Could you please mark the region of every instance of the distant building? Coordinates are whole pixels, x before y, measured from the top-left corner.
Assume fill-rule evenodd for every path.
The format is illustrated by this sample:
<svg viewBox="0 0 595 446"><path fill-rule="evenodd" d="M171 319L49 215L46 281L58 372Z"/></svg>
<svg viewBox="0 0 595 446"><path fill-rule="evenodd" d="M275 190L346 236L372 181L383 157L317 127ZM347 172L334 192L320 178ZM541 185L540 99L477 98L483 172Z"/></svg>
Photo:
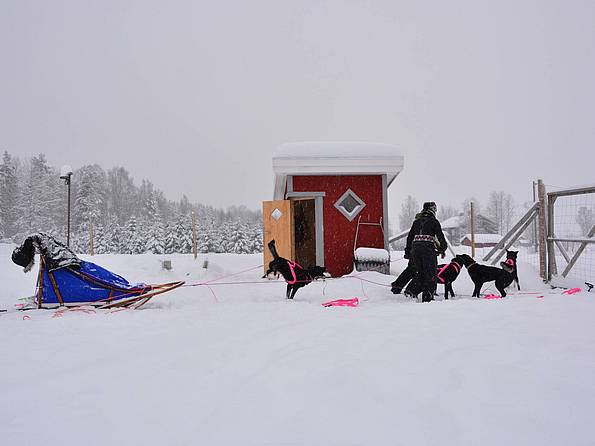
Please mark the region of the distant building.
<svg viewBox="0 0 595 446"><path fill-rule="evenodd" d="M474 235L475 247L480 248L493 247L497 245L503 237L499 234L493 234L477 233ZM460 244L466 246L471 246L471 234L467 234L460 240Z"/></svg>
<svg viewBox="0 0 595 446"><path fill-rule="evenodd" d="M468 228L468 218L463 212L458 215L447 219L441 222L442 229L451 242L456 245L460 244L465 235L470 232L470 228ZM479 213L475 215L475 230L476 234L497 234L497 224L482 214Z"/></svg>

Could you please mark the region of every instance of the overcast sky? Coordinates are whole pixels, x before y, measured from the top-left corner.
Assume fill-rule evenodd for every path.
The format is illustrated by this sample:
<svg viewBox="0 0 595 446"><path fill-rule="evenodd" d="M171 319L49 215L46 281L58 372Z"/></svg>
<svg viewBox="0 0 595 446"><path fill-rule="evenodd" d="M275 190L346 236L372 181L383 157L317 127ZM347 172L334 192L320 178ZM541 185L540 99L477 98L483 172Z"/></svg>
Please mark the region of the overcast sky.
<svg viewBox="0 0 595 446"><path fill-rule="evenodd" d="M405 156L405 169L390 189L390 211L395 217L405 196L457 205L471 195L484 202L492 189L511 192L519 202L531 199L531 181L538 178L558 187L595 182L595 1L551 0L354 1L350 0L150 1L100 0L50 1L0 0L0 149L25 158L43 151L54 166L98 163L104 167L125 166L138 182L148 177L173 200L185 193L190 199L219 207L243 204L255 209L274 194L271 155L277 144L290 141L337 140L385 142L397 145Z"/></svg>

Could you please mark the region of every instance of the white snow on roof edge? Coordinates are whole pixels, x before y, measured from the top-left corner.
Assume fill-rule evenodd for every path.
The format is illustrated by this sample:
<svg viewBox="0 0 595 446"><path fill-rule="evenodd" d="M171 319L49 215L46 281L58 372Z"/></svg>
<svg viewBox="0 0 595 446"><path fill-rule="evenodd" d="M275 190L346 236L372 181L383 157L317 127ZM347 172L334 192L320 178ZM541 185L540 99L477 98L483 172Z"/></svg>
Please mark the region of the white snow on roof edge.
<svg viewBox="0 0 595 446"><path fill-rule="evenodd" d="M402 157L401 153L395 145L383 143L365 142L351 142L343 141L317 142L313 141L311 142L294 142L281 144L274 151L273 158L293 158L297 157L314 158L340 157L371 158L395 158Z"/></svg>
<svg viewBox="0 0 595 446"><path fill-rule="evenodd" d="M282 144L276 148L272 161L272 167L275 175L274 192L274 199L284 199L285 188L288 175L387 175L387 185L391 184L395 178L404 169L404 158L396 146L390 144L366 142L295 142Z"/></svg>

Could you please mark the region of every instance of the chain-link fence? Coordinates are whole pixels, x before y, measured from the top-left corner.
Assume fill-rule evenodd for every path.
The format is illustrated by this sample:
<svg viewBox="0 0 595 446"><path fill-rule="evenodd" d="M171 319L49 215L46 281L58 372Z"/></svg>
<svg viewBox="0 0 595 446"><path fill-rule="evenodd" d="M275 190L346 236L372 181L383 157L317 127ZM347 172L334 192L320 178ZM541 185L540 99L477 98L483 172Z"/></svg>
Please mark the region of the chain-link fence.
<svg viewBox="0 0 595 446"><path fill-rule="evenodd" d="M548 254L547 271L547 279L553 283L578 284L595 281L595 186L552 191L547 193L548 224L547 237L547 250Z"/></svg>

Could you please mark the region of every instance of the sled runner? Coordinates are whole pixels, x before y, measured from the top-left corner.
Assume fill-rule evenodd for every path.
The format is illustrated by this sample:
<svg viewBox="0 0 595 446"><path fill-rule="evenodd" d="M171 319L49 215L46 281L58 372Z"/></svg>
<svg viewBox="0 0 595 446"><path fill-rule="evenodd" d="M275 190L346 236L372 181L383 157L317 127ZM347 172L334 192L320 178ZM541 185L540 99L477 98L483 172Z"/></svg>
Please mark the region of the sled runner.
<svg viewBox="0 0 595 446"><path fill-rule="evenodd" d="M46 234L40 233L28 237L21 247L15 249L12 256L14 262L28 270L32 267L35 252L40 251L40 264L34 302L34 306L38 308L54 308L60 306L70 306L91 305L103 308L123 307L138 308L147 303L153 297L184 285L183 281L172 282L160 284L132 284L122 277L107 270L93 263L80 260L69 248Z"/></svg>

